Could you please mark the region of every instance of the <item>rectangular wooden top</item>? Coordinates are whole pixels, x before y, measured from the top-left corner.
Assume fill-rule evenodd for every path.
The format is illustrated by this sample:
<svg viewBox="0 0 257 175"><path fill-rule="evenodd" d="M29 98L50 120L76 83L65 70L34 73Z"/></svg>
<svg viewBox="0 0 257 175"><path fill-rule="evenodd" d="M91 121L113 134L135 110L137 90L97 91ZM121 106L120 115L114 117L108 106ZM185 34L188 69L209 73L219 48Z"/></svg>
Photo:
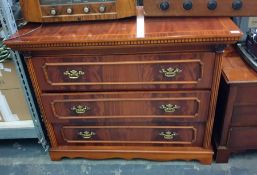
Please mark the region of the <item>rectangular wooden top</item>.
<svg viewBox="0 0 257 175"><path fill-rule="evenodd" d="M232 49L226 52L228 53L224 54L226 55L223 60L222 71L222 73L224 77L228 84L238 84L253 83L257 83L257 72L256 72L246 63L244 61L237 52L236 50Z"/></svg>
<svg viewBox="0 0 257 175"><path fill-rule="evenodd" d="M137 19L133 18L120 20L110 21L81 22L46 24L29 24L4 42L10 47L17 50L23 50L27 48L54 47L66 47L101 46L126 45L165 44L190 43L233 43L240 39L242 34L236 25L232 22L230 18L222 18L145 18L144 28L137 30ZM138 37L137 31L140 31L144 33L144 37Z"/></svg>

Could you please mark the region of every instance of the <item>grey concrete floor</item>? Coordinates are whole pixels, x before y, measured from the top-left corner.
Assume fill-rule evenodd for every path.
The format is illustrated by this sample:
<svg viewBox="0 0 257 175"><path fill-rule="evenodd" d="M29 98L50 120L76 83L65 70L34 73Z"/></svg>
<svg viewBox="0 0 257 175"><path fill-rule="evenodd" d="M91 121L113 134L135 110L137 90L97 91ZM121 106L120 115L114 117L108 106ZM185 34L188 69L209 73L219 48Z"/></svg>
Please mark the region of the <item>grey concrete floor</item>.
<svg viewBox="0 0 257 175"><path fill-rule="evenodd" d="M88 175L257 175L257 152L249 152L237 154L232 156L228 164L218 164L214 163L210 166L202 165L197 162L169 161L171 162L159 162L139 160L128 161L124 160L109 160L97 161L81 159L77 159L73 160L65 159L61 161L54 162L50 160L48 153L44 152L36 140L0 140L0 175L81 175L79 174Z"/></svg>

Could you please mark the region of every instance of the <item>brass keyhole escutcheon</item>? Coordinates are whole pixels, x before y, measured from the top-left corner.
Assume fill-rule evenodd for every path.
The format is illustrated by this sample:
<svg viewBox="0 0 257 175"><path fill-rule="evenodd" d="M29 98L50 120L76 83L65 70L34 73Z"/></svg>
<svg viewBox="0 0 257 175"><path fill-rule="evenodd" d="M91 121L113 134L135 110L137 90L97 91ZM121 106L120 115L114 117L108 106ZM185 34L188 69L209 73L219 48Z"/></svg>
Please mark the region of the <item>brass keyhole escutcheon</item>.
<svg viewBox="0 0 257 175"><path fill-rule="evenodd" d="M166 69L161 69L160 72L164 76L168 78L173 78L179 75L182 71L182 70L178 68L174 68L170 67Z"/></svg>
<svg viewBox="0 0 257 175"><path fill-rule="evenodd" d="M91 131L82 131L84 132L79 132L78 135L79 135L84 139L90 139L95 135L97 134Z"/></svg>
<svg viewBox="0 0 257 175"><path fill-rule="evenodd" d="M164 139L167 140L173 140L175 136L179 135L175 132L167 131L163 132L162 132L158 135L163 136Z"/></svg>
<svg viewBox="0 0 257 175"><path fill-rule="evenodd" d="M163 104L165 105L161 105L160 108L161 109L166 113L173 113L177 111L177 110L181 108L180 106L172 104Z"/></svg>
<svg viewBox="0 0 257 175"><path fill-rule="evenodd" d="M70 71L68 70L63 73L65 75L70 79L77 79L81 77L81 76L85 74L83 71L71 70Z"/></svg>
<svg viewBox="0 0 257 175"><path fill-rule="evenodd" d="M83 114L89 111L90 109L91 108L87 106L77 105L78 106L74 106L70 109L73 111L77 114Z"/></svg>

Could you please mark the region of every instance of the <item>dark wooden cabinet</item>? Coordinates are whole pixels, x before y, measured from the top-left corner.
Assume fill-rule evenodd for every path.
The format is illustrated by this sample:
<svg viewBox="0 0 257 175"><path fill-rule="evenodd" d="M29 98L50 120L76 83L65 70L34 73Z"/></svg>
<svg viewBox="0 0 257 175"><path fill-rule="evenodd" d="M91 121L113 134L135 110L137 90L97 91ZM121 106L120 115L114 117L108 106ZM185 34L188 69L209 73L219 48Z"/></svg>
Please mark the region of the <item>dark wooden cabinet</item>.
<svg viewBox="0 0 257 175"><path fill-rule="evenodd" d="M220 86L218 104L216 114L215 128L214 133L214 140L216 147L217 151L216 160L219 163L224 163L228 162L230 154L233 153L250 149L257 149L257 80L257 73L246 64L240 57L235 50L232 49L227 51L226 55L224 58L223 64L221 84Z"/></svg>
<svg viewBox="0 0 257 175"><path fill-rule="evenodd" d="M157 160L198 160L205 164L211 164L213 153L211 143L211 139L217 94L221 70L221 62L224 47L239 40L241 33L229 18L177 18L145 18L145 37L137 37L137 27L136 18L124 20L72 23L44 24L40 26L33 24L27 26L5 42L10 47L24 53L25 59L51 143L50 155L53 160L58 160L64 157L74 158L79 157L94 159L117 158L131 159L138 158Z"/></svg>

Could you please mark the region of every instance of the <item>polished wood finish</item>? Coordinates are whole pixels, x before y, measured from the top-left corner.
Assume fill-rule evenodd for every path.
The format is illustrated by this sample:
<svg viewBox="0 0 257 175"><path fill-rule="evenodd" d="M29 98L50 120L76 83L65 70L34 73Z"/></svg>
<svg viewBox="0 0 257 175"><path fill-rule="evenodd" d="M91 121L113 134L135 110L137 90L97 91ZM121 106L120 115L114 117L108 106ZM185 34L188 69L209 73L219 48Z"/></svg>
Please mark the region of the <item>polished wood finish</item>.
<svg viewBox="0 0 257 175"><path fill-rule="evenodd" d="M35 70L40 79L45 80L39 82L42 91L70 91L74 89L77 91L94 91L117 90L136 90L143 89L147 90L154 89L199 88L210 88L212 83L213 70L214 70L215 54L213 53L203 53L172 54L167 54L149 55L145 54L137 55L116 55L94 56L83 57L83 56L46 57L32 59L32 63ZM77 77L71 77L67 74L65 72L73 70L82 74Z"/></svg>
<svg viewBox="0 0 257 175"><path fill-rule="evenodd" d="M177 126L179 125L173 126L69 126L55 126L57 138L60 145L82 145L86 146L95 145L130 146L164 146L168 147L172 145L175 146L196 146L201 147L203 140L204 125L195 125ZM84 132L94 133L90 138L86 138L82 136Z"/></svg>
<svg viewBox="0 0 257 175"><path fill-rule="evenodd" d="M208 4L209 0L192 0L192 8L188 10L184 9L183 6L184 0L144 0L144 5L145 15L148 16L199 16L197 17L203 16L207 17L208 16L256 16L257 14L256 8L257 4L256 0L242 0L242 8L241 8L237 10L232 7L233 0L216 0L217 4L217 8L213 10L209 10L208 8ZM168 10L161 10L160 5L164 1L169 2L170 6Z"/></svg>
<svg viewBox="0 0 257 175"><path fill-rule="evenodd" d="M235 148L253 149L256 149L257 145L257 140L255 139L257 136L257 127L232 127L230 130L228 140L228 147Z"/></svg>
<svg viewBox="0 0 257 175"><path fill-rule="evenodd" d="M145 18L145 37L137 37L136 24L136 19L131 19L121 20L116 22L110 21L82 22L73 23L41 24L31 24L20 30L4 43L15 50L32 52L31 56L35 53L37 57L41 55L48 56L50 54L66 56L69 55L95 55L118 54L122 53L127 54L147 53L174 52L180 53L202 51L215 51L215 44L218 48L218 44L232 44L237 40L239 40L242 34L236 25L232 22L230 18L158 18ZM58 52L50 52L60 50L62 54ZM116 48L120 48L115 50L112 48Z"/></svg>
<svg viewBox="0 0 257 175"><path fill-rule="evenodd" d="M24 19L30 22L55 22L78 21L101 20L112 19L116 19L134 16L136 16L136 0L117 0L114 2L83 3L68 5L40 5L39 0L20 0L22 10ZM99 6L104 5L106 9L104 13L99 12ZM50 15L51 8L56 10L56 15ZM91 10L87 14L83 11L86 6ZM67 14L67 8L72 8L72 14Z"/></svg>
<svg viewBox="0 0 257 175"><path fill-rule="evenodd" d="M231 84L253 84L257 83L257 74L254 70L249 68L245 63L238 55L236 51L233 50L232 51L230 47L226 52L226 59L224 59L223 64L223 74L222 74L224 77L226 82L228 82ZM241 94L242 93L238 94L241 98L246 95L248 97L246 98L251 98L251 94L253 93L247 93ZM256 98L252 98L252 100L257 100ZM237 99L241 101L243 99ZM244 89L243 85L242 88Z"/></svg>
<svg viewBox="0 0 257 175"><path fill-rule="evenodd" d="M44 108L49 120L54 123L58 123L63 122L77 124L97 123L98 124L102 123L117 124L121 125L135 123L148 123L152 125L165 125L165 123L174 122L207 122L208 110L204 105L209 104L210 96L210 91L189 91L185 92L181 92L126 92L102 93L56 94L51 93L47 94L43 93L42 98Z"/></svg>
<svg viewBox="0 0 257 175"><path fill-rule="evenodd" d="M99 159L121 158L129 160L138 158L140 153L140 158L158 161L181 160L187 161L194 160L199 160L203 164L208 165L212 163L212 157L213 153L210 149L209 151L205 149L197 147L187 147L187 149L184 147L166 147L134 146L116 146L116 150L112 149L113 146L63 146L56 149L52 148L50 155L52 160L59 160L63 157L76 158Z"/></svg>
<svg viewBox="0 0 257 175"><path fill-rule="evenodd" d="M256 139L257 133L256 127L257 129L257 73L246 64L240 57L235 50L230 48L227 52L223 62L222 77L221 85L220 85L218 105L216 113L215 130L214 135L214 139L217 151L216 160L217 162L222 163L228 162L231 153L245 150L250 149L257 149Z"/></svg>
<svg viewBox="0 0 257 175"><path fill-rule="evenodd" d="M8 46L21 51L25 54L25 59L47 129L51 145L50 153L52 160L58 160L64 157L74 158L83 157L92 159L121 158L127 159L140 158L155 160L197 160L205 164L210 164L212 160L211 138L217 94L221 71L221 63L224 47L239 40L242 34L229 18L187 18L155 19L145 19L145 37L137 37L136 28L136 19L131 19L116 21L88 22L68 24L44 24L40 26L36 24L29 25L14 35L5 42ZM180 143L168 142L159 139L161 135ZM90 143L78 137L91 138ZM62 83L63 86L54 86L54 83ZM186 85L175 85L181 82ZM45 78L50 79L51 85ZM71 71L76 68L78 72ZM99 131L99 137L95 136ZM168 69L170 67L179 69ZM177 134L181 135L180 139Z"/></svg>
<svg viewBox="0 0 257 175"><path fill-rule="evenodd" d="M242 105L235 104L235 108L233 112L233 117L231 121L231 125L234 126L257 126L257 120L256 116L257 112L257 103L253 104L249 103L250 104L244 103L246 104L240 104ZM256 92L256 89L255 90Z"/></svg>

